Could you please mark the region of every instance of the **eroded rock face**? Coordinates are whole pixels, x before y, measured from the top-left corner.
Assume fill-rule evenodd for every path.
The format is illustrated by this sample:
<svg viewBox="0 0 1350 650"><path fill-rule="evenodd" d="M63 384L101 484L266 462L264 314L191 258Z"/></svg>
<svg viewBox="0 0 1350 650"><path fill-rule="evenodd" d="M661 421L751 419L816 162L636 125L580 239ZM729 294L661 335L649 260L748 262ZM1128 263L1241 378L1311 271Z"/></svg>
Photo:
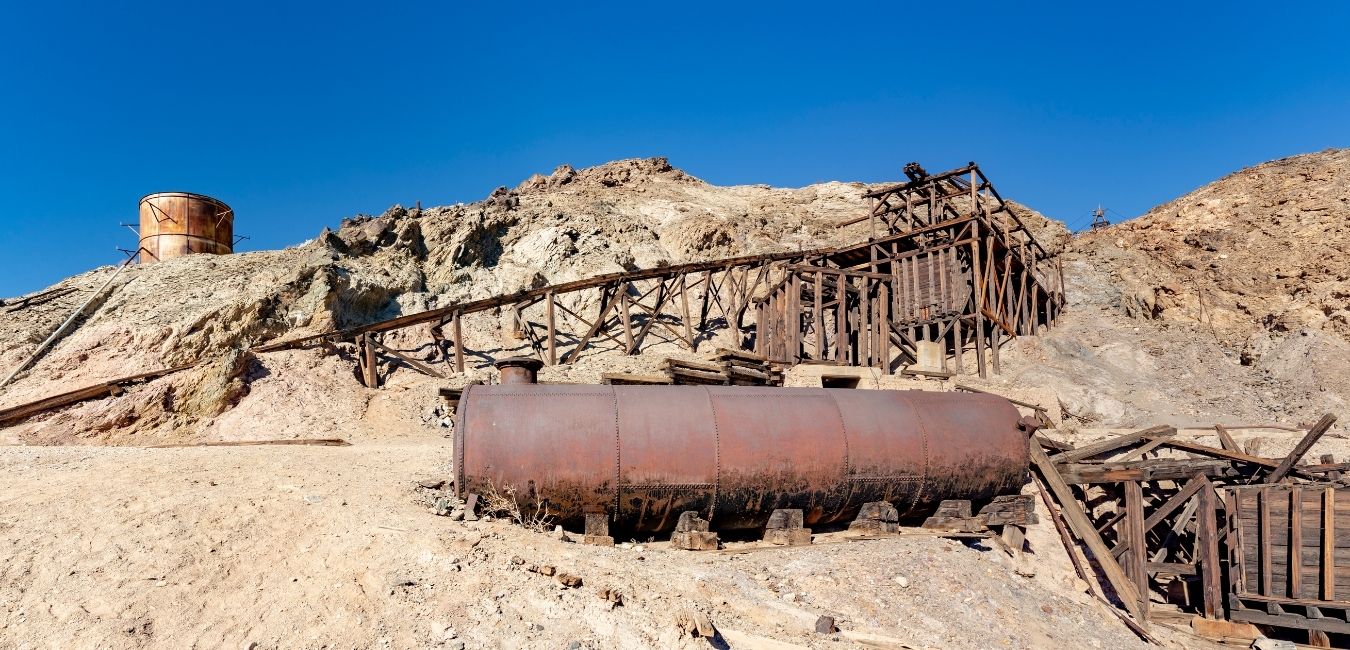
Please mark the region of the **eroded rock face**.
<svg viewBox="0 0 1350 650"><path fill-rule="evenodd" d="M1085 256L1116 267L1128 289L1128 313L1144 318L1201 323L1214 329L1225 344L1242 347L1256 336L1250 347L1260 348L1259 338L1281 338L1304 329L1328 331L1350 340L1350 255L1350 168L1350 150L1332 150L1291 157L1244 169L1154 209L1138 219L1082 236L1073 247Z"/></svg>

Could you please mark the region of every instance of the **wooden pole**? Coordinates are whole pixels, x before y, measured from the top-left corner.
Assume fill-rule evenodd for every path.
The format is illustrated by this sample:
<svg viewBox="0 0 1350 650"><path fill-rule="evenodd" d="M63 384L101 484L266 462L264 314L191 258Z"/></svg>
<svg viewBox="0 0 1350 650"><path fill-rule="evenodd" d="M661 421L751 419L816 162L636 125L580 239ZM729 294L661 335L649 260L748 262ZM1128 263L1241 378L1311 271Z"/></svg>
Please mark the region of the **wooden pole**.
<svg viewBox="0 0 1350 650"><path fill-rule="evenodd" d="M370 332L362 335L362 351L364 362L365 378L365 383L368 388L379 388L379 383L378 368L377 363L376 352Z"/></svg>
<svg viewBox="0 0 1350 650"><path fill-rule="evenodd" d="M1198 495L1199 502L1195 559L1198 561L1202 586L1202 613L1204 617L1212 619L1219 618L1223 613L1220 568L1218 548L1218 533L1217 496L1213 484L1206 480Z"/></svg>
<svg viewBox="0 0 1350 650"><path fill-rule="evenodd" d="M985 343L984 322L985 318L983 309L984 301L984 290L980 254L980 240L977 229L975 240L970 243L972 266L974 298L975 346L978 376L982 378L987 378L987 371L984 347Z"/></svg>
<svg viewBox="0 0 1350 650"><path fill-rule="evenodd" d="M556 298L554 293L551 291L546 294L547 345L548 365L557 365L556 338L555 303Z"/></svg>
<svg viewBox="0 0 1350 650"><path fill-rule="evenodd" d="M456 311L453 316L453 328L454 344L455 364L456 372L461 373L465 371L464 348L462 326L462 312Z"/></svg>
<svg viewBox="0 0 1350 650"><path fill-rule="evenodd" d="M625 354L634 354L634 337L632 328L630 308L629 285L625 283L619 287L619 304L620 316L624 332L625 348Z"/></svg>
<svg viewBox="0 0 1350 650"><path fill-rule="evenodd" d="M1138 481L1128 481L1123 483L1125 496L1126 515L1123 524L1126 528L1125 535L1131 542L1132 548L1128 551L1126 569L1137 590L1139 597L1138 607L1143 616L1147 616L1149 605L1148 596L1149 590L1147 568L1147 556L1146 533L1144 526L1142 487Z"/></svg>
<svg viewBox="0 0 1350 650"><path fill-rule="evenodd" d="M823 272L816 270L814 280L813 322L815 346L815 359L820 360L826 359L825 346L823 310L823 289L824 279Z"/></svg>
<svg viewBox="0 0 1350 650"><path fill-rule="evenodd" d="M690 310L688 296L688 288L685 275L681 273L679 286L681 301L681 318L686 339L686 343L692 352L695 346L690 319ZM757 317L757 323L761 321Z"/></svg>
<svg viewBox="0 0 1350 650"><path fill-rule="evenodd" d="M837 295L836 316L836 322L837 330L835 343L836 347L836 353L835 360L841 363L847 363L847 281L844 273L840 270L836 276Z"/></svg>

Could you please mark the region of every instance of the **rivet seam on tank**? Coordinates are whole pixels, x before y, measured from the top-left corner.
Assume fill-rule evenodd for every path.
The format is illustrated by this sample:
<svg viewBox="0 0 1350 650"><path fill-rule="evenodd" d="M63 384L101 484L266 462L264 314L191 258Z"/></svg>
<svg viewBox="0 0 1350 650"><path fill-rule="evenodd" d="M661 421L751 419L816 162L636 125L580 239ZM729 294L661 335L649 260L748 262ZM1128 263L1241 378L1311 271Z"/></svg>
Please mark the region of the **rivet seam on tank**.
<svg viewBox="0 0 1350 650"><path fill-rule="evenodd" d="M461 398L457 406L456 430L453 437L455 447L454 451L455 463L454 473L456 480L456 495L467 498L465 482L466 473L464 467L464 442L467 429L469 394L473 387L471 383L462 390Z"/></svg>
<svg viewBox="0 0 1350 650"><path fill-rule="evenodd" d="M920 408L907 396L902 392L897 392L896 396L908 403L915 414L915 418L921 435L922 470L919 479L919 484L909 507L901 516L907 516L913 513L922 501L929 483L928 479L930 466L928 431Z"/></svg>
<svg viewBox="0 0 1350 650"><path fill-rule="evenodd" d="M716 510L721 476L720 467L720 429L718 423L717 412L711 391L704 385L703 390L708 400L714 431L714 451L715 465L714 480L706 519L711 523Z"/></svg>
<svg viewBox="0 0 1350 650"><path fill-rule="evenodd" d="M846 478L851 476L853 472L853 466L849 449L847 429L846 424L842 415L842 410L839 405L833 394L826 391L824 396L828 398L831 403L835 408L836 413L839 419L840 430L843 441L844 452L843 467L843 474Z"/></svg>
<svg viewBox="0 0 1350 650"><path fill-rule="evenodd" d="M616 391L611 385L609 392L612 403L612 411L614 415L615 472L614 493L614 506L611 516L611 521L617 521L618 516L621 505L621 451L619 417L619 409Z"/></svg>

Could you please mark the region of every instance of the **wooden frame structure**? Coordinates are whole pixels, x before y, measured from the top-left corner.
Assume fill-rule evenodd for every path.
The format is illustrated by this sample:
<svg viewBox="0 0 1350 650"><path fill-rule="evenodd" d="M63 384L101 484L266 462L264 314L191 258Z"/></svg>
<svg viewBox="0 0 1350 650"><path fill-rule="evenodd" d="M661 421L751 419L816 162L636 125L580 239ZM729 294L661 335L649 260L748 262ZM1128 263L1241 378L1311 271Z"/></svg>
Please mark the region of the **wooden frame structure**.
<svg viewBox="0 0 1350 650"><path fill-rule="evenodd" d="M876 367L888 372L936 358L943 371L966 372L962 355L973 350L979 375L999 372L999 349L1008 339L1055 325L1064 305L1062 268L1034 237L974 163L929 177L915 163L905 167L911 181L868 193L870 214L839 225L871 221L873 238L853 246L748 256L606 275L443 307L355 328L264 345L254 350L264 352L323 342L355 341L366 385L379 385L378 358L392 353L398 362L425 372L439 361L462 373L474 356L485 366L499 350L473 350L467 343L465 318L506 316L515 339L546 364L569 364L596 348L636 354L655 344L670 343L690 352L725 329L741 350L757 352L780 366L810 361ZM432 345L398 350L381 340L384 333L429 324Z"/></svg>
<svg viewBox="0 0 1350 650"><path fill-rule="evenodd" d="M1293 485L1236 486L1223 491L1227 509L1229 580L1227 596L1229 615L1233 620L1308 631L1314 642L1325 643L1325 634L1350 634L1350 495L1338 497L1338 488L1330 485Z"/></svg>
<svg viewBox="0 0 1350 650"><path fill-rule="evenodd" d="M1350 573L1339 568L1350 562L1350 497L1336 498L1337 486L1325 481L1350 467L1325 454L1318 465L1304 465L1299 462L1337 419L1328 413L1308 428L1293 450L1280 460L1240 452L1228 431L1244 427L1215 426L1222 448L1177 439L1177 429L1161 425L1075 447L1037 435L1031 440L1031 460L1044 483L1041 490L1049 507L1051 491L1061 511L1050 508L1068 551L1085 580L1092 573L1082 567L1060 519L1085 546L1120 605L1142 626L1149 618L1149 593L1159 593L1208 619L1226 618L1258 625L1302 630L1312 646L1331 647L1328 634L1350 634ZM1164 450L1174 457L1146 458ZM1177 459L1177 453L1201 456Z"/></svg>

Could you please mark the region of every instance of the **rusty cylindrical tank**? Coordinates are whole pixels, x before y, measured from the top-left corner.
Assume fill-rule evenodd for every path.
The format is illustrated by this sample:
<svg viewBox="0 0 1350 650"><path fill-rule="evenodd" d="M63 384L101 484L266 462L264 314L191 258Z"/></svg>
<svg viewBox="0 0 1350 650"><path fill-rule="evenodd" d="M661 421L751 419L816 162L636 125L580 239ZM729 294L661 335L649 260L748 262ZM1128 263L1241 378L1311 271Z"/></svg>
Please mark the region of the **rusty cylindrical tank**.
<svg viewBox="0 0 1350 650"><path fill-rule="evenodd" d="M147 195L139 201L140 264L149 264L193 253L228 254L233 253L233 210L220 200L203 195L184 192L162 192Z"/></svg>
<svg viewBox="0 0 1350 650"><path fill-rule="evenodd" d="M1018 429L1019 412L1005 399L990 394L907 391L711 386L510 385L466 387L459 403L454 445L456 488L460 494L512 491L524 509L544 505L565 524L576 525L588 511L609 513L613 527L632 532L658 532L673 528L681 511L696 510L717 529L761 528L775 508L802 508L808 524L850 521L864 502L887 500L903 513L917 513L943 499L984 499L1016 491L1024 482L1029 460L1026 434Z"/></svg>

